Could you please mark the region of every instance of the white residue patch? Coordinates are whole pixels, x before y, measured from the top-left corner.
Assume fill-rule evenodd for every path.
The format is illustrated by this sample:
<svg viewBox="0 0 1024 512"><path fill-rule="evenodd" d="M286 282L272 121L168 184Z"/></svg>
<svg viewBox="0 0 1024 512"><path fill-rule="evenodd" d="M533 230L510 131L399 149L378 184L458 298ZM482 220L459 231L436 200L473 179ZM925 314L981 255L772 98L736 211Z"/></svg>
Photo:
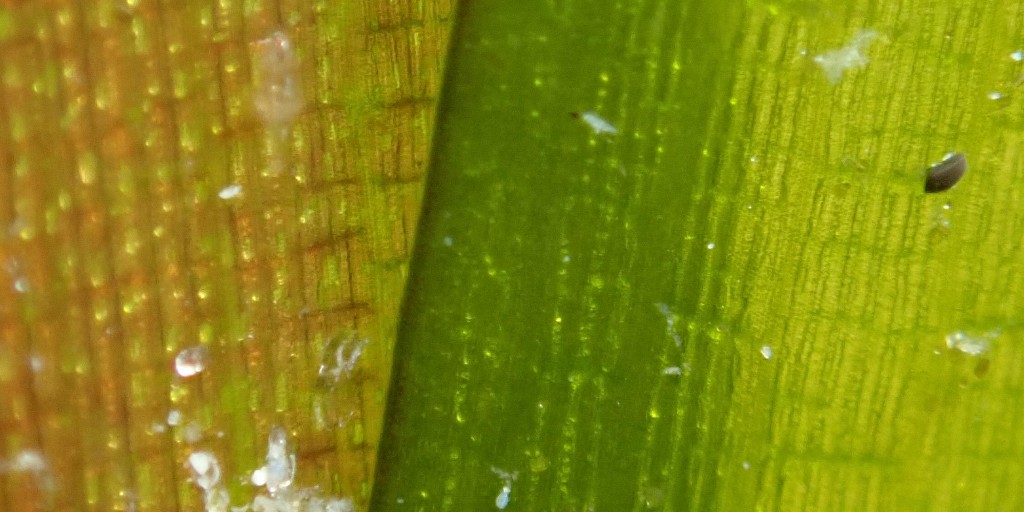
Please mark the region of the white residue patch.
<svg viewBox="0 0 1024 512"><path fill-rule="evenodd" d="M254 79L255 87L253 98L254 107L267 126L272 127L289 126L304 106L299 78L300 72L298 55L292 42L284 32L278 31L265 38L255 42L253 58L255 73Z"/></svg>
<svg viewBox="0 0 1024 512"><path fill-rule="evenodd" d="M296 466L296 461L294 453L288 445L287 433L280 427L273 427L269 435L266 459L266 465L256 471L262 471L260 478L272 498L280 491L290 486L294 478ZM254 471L253 478L254 484L257 479L257 475Z"/></svg>
<svg viewBox="0 0 1024 512"><path fill-rule="evenodd" d="M510 502L512 487L512 483L518 478L518 471L510 473L495 467L491 467L491 471L501 478L503 483L502 488L495 500L495 504L497 508L502 510L506 508Z"/></svg>
<svg viewBox="0 0 1024 512"><path fill-rule="evenodd" d="M343 377L349 377L353 372L364 347L369 343L366 338L358 339L354 335L346 338L336 338L328 343L323 361L320 366L318 374L321 381L331 386L335 385Z"/></svg>
<svg viewBox="0 0 1024 512"><path fill-rule="evenodd" d="M868 29L861 31L854 36L846 46L814 56L813 61L820 66L829 82L835 84L841 80L845 71L864 67L869 63L866 53L870 45L880 36L876 31Z"/></svg>
<svg viewBox="0 0 1024 512"><path fill-rule="evenodd" d="M770 345L765 345L760 348L760 354L767 360L772 359L773 355L773 349Z"/></svg>
<svg viewBox="0 0 1024 512"><path fill-rule="evenodd" d="M683 369L678 366L673 366L669 367L666 367L662 372L663 375L679 376L683 374Z"/></svg>
<svg viewBox="0 0 1024 512"><path fill-rule="evenodd" d="M187 465L191 470L193 480L203 491L206 512L355 512L355 504L350 498L323 497L315 488L304 488L292 485L296 467L295 455L289 447L286 431L280 427L274 427L269 435L266 465L252 473L251 481L258 486L266 486L267 493L256 496L252 502L238 507L231 507L228 493L222 483L221 469L217 459L211 452L199 451L191 453L188 457Z"/></svg>
<svg viewBox="0 0 1024 512"><path fill-rule="evenodd" d="M995 91L987 93L987 98L994 101L1000 100L1004 98L1004 96L1001 92Z"/></svg>
<svg viewBox="0 0 1024 512"><path fill-rule="evenodd" d="M47 471L48 466L43 455L40 451L32 449L27 449L19 452L11 459L5 462L0 459L0 473L6 472L23 473L39 473Z"/></svg>
<svg viewBox="0 0 1024 512"><path fill-rule="evenodd" d="M579 118L589 125L595 134L602 135L600 134L618 135L618 130L616 127L596 113L592 111L587 111L579 114Z"/></svg>
<svg viewBox="0 0 1024 512"><path fill-rule="evenodd" d="M184 377L190 377L203 371L206 366L207 356L208 352L205 346L196 346L181 350L175 358L175 369L179 376Z"/></svg>
<svg viewBox="0 0 1024 512"><path fill-rule="evenodd" d="M442 239L444 245L448 247L452 247L454 242L452 237L448 236L447 236Z"/></svg>
<svg viewBox="0 0 1024 512"><path fill-rule="evenodd" d="M682 340L675 328L676 316L670 309L668 305L663 303L656 303L655 305L665 318L666 322L666 331L673 339L678 347L682 348Z"/></svg>
<svg viewBox="0 0 1024 512"><path fill-rule="evenodd" d="M211 452L203 451L198 451L190 454L188 458L188 464L192 471L193 481L203 490L205 507L206 511L226 512L230 504L228 493L220 484L221 472L218 460Z"/></svg>
<svg viewBox="0 0 1024 512"><path fill-rule="evenodd" d="M248 504L242 509L256 512L354 512L355 508L353 501L347 498L326 498L319 495L315 489L297 487L292 485L296 469L296 458L293 450L289 445L286 431L281 427L275 427L270 431L265 465L251 473L250 481L257 486L265 486L268 494L255 497L250 508Z"/></svg>
<svg viewBox="0 0 1024 512"><path fill-rule="evenodd" d="M218 193L218 195L220 198L225 200L232 199L240 195L242 191L242 186L238 184L233 184L225 187L221 189Z"/></svg>
<svg viewBox="0 0 1024 512"><path fill-rule="evenodd" d="M190 454L188 458L188 462L193 472L193 478L196 484L201 488L208 491L212 489L219 483L221 474L219 463L216 458L212 453L204 451L198 451Z"/></svg>
<svg viewBox="0 0 1024 512"><path fill-rule="evenodd" d="M974 356L982 355L990 350L992 342L1000 335L999 329L978 335L971 335L959 330L948 334L945 339L947 348L951 350L957 350L966 354Z"/></svg>
<svg viewBox="0 0 1024 512"><path fill-rule="evenodd" d="M187 443L194 444L201 440L203 436L202 426L196 421L191 421L181 429L181 439Z"/></svg>
<svg viewBox="0 0 1024 512"><path fill-rule="evenodd" d="M182 419L182 415L180 411L173 409L169 411L166 422L170 426L176 426L180 423Z"/></svg>
<svg viewBox="0 0 1024 512"><path fill-rule="evenodd" d="M35 449L26 449L20 451L8 460L0 459L0 475L7 473L19 473L32 475L40 489L50 492L54 490L55 483L48 464L43 453Z"/></svg>
<svg viewBox="0 0 1024 512"><path fill-rule="evenodd" d="M253 51L252 59L254 72L253 105L268 133L267 148L269 162L269 174L278 175L288 166L292 125L304 106L304 102L300 79L301 71L299 58L295 46L284 32L278 31L265 38L257 41L252 45Z"/></svg>
<svg viewBox="0 0 1024 512"><path fill-rule="evenodd" d="M716 246L717 245L713 242L711 242L707 244L706 247L708 250L713 250Z"/></svg>
<svg viewBox="0 0 1024 512"><path fill-rule="evenodd" d="M1010 59L1016 62L1021 62L1024 58L1024 50L1017 50L1011 53L1010 54Z"/></svg>

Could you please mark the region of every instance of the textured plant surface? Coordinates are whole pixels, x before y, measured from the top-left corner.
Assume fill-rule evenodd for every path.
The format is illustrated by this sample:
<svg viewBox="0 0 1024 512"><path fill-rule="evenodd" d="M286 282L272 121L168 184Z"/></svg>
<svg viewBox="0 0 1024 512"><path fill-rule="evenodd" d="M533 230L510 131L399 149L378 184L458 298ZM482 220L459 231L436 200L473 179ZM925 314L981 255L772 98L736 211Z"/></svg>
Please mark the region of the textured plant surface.
<svg viewBox="0 0 1024 512"><path fill-rule="evenodd" d="M102 0L91 3L10 3L0 13L0 510L220 510L276 496L313 510L332 497L351 497L359 510L839 510L1013 510L1024 508L1019 413L1024 304L1018 176L1022 173L1024 11L1012 0L845 2L675 0L469 1L460 3L414 259L406 281L453 2L163 2ZM971 168L953 190L925 195L923 171L949 151L964 152Z"/></svg>

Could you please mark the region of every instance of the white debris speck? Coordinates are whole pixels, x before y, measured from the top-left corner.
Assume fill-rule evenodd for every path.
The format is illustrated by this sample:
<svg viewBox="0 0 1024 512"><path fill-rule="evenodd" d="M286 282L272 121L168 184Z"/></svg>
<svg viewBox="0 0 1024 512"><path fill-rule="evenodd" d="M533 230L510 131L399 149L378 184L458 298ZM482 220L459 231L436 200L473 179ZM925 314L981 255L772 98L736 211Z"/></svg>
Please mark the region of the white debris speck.
<svg viewBox="0 0 1024 512"><path fill-rule="evenodd" d="M665 318L666 320L666 331L673 339L678 347L682 348L682 340L675 328L675 324L676 318L674 313L672 313L668 305L663 303L656 303L655 305Z"/></svg>
<svg viewBox="0 0 1024 512"><path fill-rule="evenodd" d="M44 365L44 359L40 356L34 355L29 358L30 367L33 372L39 372L43 369Z"/></svg>
<svg viewBox="0 0 1024 512"><path fill-rule="evenodd" d="M445 246L450 247L453 245L453 238L449 236L447 236L443 238L443 242Z"/></svg>
<svg viewBox="0 0 1024 512"><path fill-rule="evenodd" d="M55 485L55 481L45 457L41 451L34 449L24 449L15 454L12 458L8 460L0 459L0 475L7 473L20 473L32 476L39 488L48 492L53 492Z"/></svg>
<svg viewBox="0 0 1024 512"><path fill-rule="evenodd" d="M21 451L10 461L3 465L0 465L5 471L12 472L23 472L40 473L46 471L48 466L43 455L40 451L32 449L27 449Z"/></svg>
<svg viewBox="0 0 1024 512"><path fill-rule="evenodd" d="M717 245L713 242L711 242L707 244L706 247L708 250L713 250L716 246Z"/></svg>
<svg viewBox="0 0 1024 512"><path fill-rule="evenodd" d="M303 104L302 92L299 80L299 60L293 44L284 32L278 31L254 44L255 89L253 99L254 106L266 125L273 127L289 126L300 111Z"/></svg>
<svg viewBox="0 0 1024 512"><path fill-rule="evenodd" d="M518 477L518 471L509 473L495 467L491 467L491 471L495 473L503 482L502 488L495 500L495 504L497 508L503 510L508 506L511 498L512 484Z"/></svg>
<svg viewBox="0 0 1024 512"><path fill-rule="evenodd" d="M219 464L216 458L212 453L204 451L198 451L190 454L188 458L188 462L193 472L193 478L196 484L201 488L207 491L211 490L219 483L221 474Z"/></svg>
<svg viewBox="0 0 1024 512"><path fill-rule="evenodd" d="M254 43L252 59L254 72L253 105L267 131L268 139L269 175L279 175L288 165L292 124L303 108L304 102L300 80L301 69L298 54L292 42L284 32L278 31Z"/></svg>
<svg viewBox="0 0 1024 512"><path fill-rule="evenodd" d="M27 278L23 277L18 277L20 278L15 279L13 286L14 290L20 293L24 293L28 291L29 287L29 283Z"/></svg>
<svg viewBox="0 0 1024 512"><path fill-rule="evenodd" d="M168 413L166 423L170 426L177 426L181 422L182 416L181 412L177 410L173 409Z"/></svg>
<svg viewBox="0 0 1024 512"><path fill-rule="evenodd" d="M946 336L946 346L951 350L957 350L966 354L974 356L982 355L990 350L991 344L1000 334L999 330L992 331L979 335L970 335L958 330Z"/></svg>
<svg viewBox="0 0 1024 512"><path fill-rule="evenodd" d="M265 467L261 467L253 471L250 480L252 484L259 487L265 485L267 481L266 471Z"/></svg>
<svg viewBox="0 0 1024 512"><path fill-rule="evenodd" d="M997 91L994 91L987 94L987 98L994 101L1002 99L1004 96L1003 94Z"/></svg>
<svg viewBox="0 0 1024 512"><path fill-rule="evenodd" d="M188 348L179 352L175 359L175 369L179 376L184 377L190 377L201 372L205 369L208 351L205 346L197 346Z"/></svg>
<svg viewBox="0 0 1024 512"><path fill-rule="evenodd" d="M198 442L202 439L202 426L196 421L190 421L181 431L181 437L183 441L190 444Z"/></svg>
<svg viewBox="0 0 1024 512"><path fill-rule="evenodd" d="M223 188L218 192L218 196L222 199L226 200L234 198L240 195L242 191L242 186L238 184L232 184Z"/></svg>
<svg viewBox="0 0 1024 512"><path fill-rule="evenodd" d="M770 345L765 345L760 348L760 353L765 359L770 360L773 356L773 349Z"/></svg>
<svg viewBox="0 0 1024 512"><path fill-rule="evenodd" d="M1021 62L1024 58L1024 50L1017 50L1009 54L1011 60L1018 62Z"/></svg>
<svg viewBox="0 0 1024 512"><path fill-rule="evenodd" d="M879 35L876 31L868 29L861 31L853 37L847 45L813 57L813 61L820 66L829 82L835 84L841 80L845 71L849 69L862 68L868 64L868 60L865 54L869 47Z"/></svg>
<svg viewBox="0 0 1024 512"><path fill-rule="evenodd" d="M320 366L318 373L320 380L330 386L336 384L342 376L349 377L355 368L363 349L368 343L367 339L357 339L354 335L346 338L339 337L328 343L323 361Z"/></svg>
<svg viewBox="0 0 1024 512"><path fill-rule="evenodd" d="M578 115L582 120L590 126L594 133L599 135L604 134L614 135L618 134L618 129L606 120L593 111L587 111Z"/></svg>
<svg viewBox="0 0 1024 512"><path fill-rule="evenodd" d="M742 466L744 470L748 470L751 468L751 464L747 461L743 461L742 464Z"/></svg>
<svg viewBox="0 0 1024 512"><path fill-rule="evenodd" d="M677 376L682 375L683 371L682 367L676 366L672 366L670 367L666 367L662 372L663 375L668 375Z"/></svg>
<svg viewBox="0 0 1024 512"><path fill-rule="evenodd" d="M571 257L568 255L566 255L562 257L562 261L563 263L567 263L571 262Z"/></svg>
<svg viewBox="0 0 1024 512"><path fill-rule="evenodd" d="M150 426L150 430L154 433L160 434L166 432L166 425L163 423L155 422Z"/></svg>

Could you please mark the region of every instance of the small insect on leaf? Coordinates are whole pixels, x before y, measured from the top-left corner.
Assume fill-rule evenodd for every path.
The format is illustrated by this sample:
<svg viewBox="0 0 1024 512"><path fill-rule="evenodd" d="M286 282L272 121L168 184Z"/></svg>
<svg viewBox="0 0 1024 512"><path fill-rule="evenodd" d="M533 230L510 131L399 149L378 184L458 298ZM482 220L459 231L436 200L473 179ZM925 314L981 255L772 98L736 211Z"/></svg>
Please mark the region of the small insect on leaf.
<svg viewBox="0 0 1024 512"><path fill-rule="evenodd" d="M965 155L962 153L949 154L940 162L927 169L924 189L926 193L932 193L941 192L949 189L955 185L961 179L968 167Z"/></svg>

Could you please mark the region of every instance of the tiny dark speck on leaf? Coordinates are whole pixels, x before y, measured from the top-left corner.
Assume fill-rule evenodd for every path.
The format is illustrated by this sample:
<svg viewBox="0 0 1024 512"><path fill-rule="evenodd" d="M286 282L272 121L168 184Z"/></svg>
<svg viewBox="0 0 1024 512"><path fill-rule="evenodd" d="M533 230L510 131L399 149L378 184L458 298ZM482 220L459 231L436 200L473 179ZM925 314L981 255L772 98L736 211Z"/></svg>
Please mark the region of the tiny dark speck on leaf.
<svg viewBox="0 0 1024 512"><path fill-rule="evenodd" d="M986 358L981 358L975 367L974 373L977 378L982 378L988 373L990 365L990 360Z"/></svg>
<svg viewBox="0 0 1024 512"><path fill-rule="evenodd" d="M955 153L929 168L926 173L925 188L925 193L933 193L945 191L954 186L962 177L967 169L967 162L964 153Z"/></svg>

